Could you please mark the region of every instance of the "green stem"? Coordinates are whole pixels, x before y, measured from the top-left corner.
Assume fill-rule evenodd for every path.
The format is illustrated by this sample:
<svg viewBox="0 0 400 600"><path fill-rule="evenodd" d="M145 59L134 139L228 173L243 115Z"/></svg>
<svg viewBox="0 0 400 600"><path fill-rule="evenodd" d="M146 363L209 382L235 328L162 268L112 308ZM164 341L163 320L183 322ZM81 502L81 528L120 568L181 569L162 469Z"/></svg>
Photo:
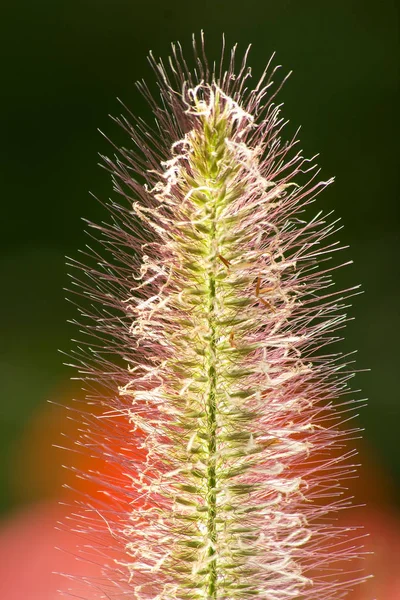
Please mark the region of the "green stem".
<svg viewBox="0 0 400 600"><path fill-rule="evenodd" d="M211 265L208 278L209 290L208 315L208 321L210 333L209 360L209 390L207 402L208 450L207 487L208 521L207 527L209 539L212 545L209 549L209 556L213 557L216 553L214 547L217 541L216 516L217 509L216 488L216 458L217 440L216 436L217 424L216 414L217 410L217 400L216 396L217 390L216 349L216 331L215 314L216 282L215 277L216 259L214 247L216 234L215 212L215 205L212 217L211 244ZM217 600L217 562L215 557L209 562L209 575L208 594L209 600Z"/></svg>
<svg viewBox="0 0 400 600"><path fill-rule="evenodd" d="M217 570L217 554L216 550L217 540L217 417L217 388L218 366L217 348L218 328L216 310L217 306L216 295L218 265L218 231L217 226L219 189L218 180L220 173L216 156L225 143L226 130L224 126L217 127L216 117L212 124L206 122L204 126L203 169L205 164L204 184L211 189L208 194L207 211L210 215L210 227L208 257L209 261L207 277L208 281L208 294L207 317L209 336L209 343L207 351L208 380L207 415L208 449L207 472L207 488L206 501L208 518L207 523L207 532L210 545L208 552L209 560L208 594L208 600L217 600L218 593Z"/></svg>

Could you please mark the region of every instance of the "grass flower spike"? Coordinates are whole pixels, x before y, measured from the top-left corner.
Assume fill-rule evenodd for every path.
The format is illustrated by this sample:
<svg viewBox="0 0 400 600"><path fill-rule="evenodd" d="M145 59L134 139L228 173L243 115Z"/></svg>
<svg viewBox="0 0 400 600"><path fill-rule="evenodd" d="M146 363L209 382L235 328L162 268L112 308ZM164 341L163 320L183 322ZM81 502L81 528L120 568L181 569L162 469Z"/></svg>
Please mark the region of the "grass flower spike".
<svg viewBox="0 0 400 600"><path fill-rule="evenodd" d="M341 427L358 404L348 398L346 358L330 348L345 320L346 298L357 290L333 291L331 253L340 248L331 238L338 226L321 213L309 218L306 208L330 181L318 181L318 170L297 149L295 138L283 143L281 135L284 124L271 78L276 70L268 67L253 89L246 56L235 72L235 49L216 66L208 66L202 42L199 54L194 43L195 69L188 68L179 46L173 46L168 68L150 56L150 62L158 78L160 101L156 101L143 82L138 86L153 108L155 128L134 117L115 119L130 135L132 149L119 149L116 158L104 158L122 202L109 202L111 225L93 225L104 252L90 251L93 266L74 262L83 274L78 277L79 293L89 297L91 308L81 309L83 329L93 337L86 350L77 349L78 367L89 388L88 399L100 408L97 415L84 417L89 426L79 443L120 468L120 477L89 473L116 504L87 509L84 527L93 540L103 526L125 557L105 560L105 576L99 598L174 600L341 600L364 578L352 561L360 556L359 530L338 526L336 515L350 505L343 482L355 471L350 462L356 451L346 448L345 440L354 437L358 430Z"/></svg>

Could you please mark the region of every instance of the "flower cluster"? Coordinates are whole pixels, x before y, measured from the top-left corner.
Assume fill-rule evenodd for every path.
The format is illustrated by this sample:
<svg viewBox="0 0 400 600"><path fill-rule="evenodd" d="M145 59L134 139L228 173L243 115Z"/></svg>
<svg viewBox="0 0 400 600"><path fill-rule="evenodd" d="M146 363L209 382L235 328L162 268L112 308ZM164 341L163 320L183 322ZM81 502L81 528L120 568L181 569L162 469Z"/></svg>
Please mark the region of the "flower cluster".
<svg viewBox="0 0 400 600"><path fill-rule="evenodd" d="M133 149L121 149L115 160L104 158L122 202L110 202L111 225L92 225L105 249L103 254L91 251L97 265L72 263L83 271L78 290L91 299L91 308L82 309L84 329L93 339L88 351L76 351L80 373L90 386L89 396L101 409L79 443L120 466L121 477L103 476L103 487L122 509L93 508L123 551L102 584L107 598L170 600L242 600L259 597L268 600L341 600L363 577L349 566L360 554L359 533L337 525L335 515L350 505L342 482L354 471L349 462L355 451L345 449L345 441L357 431L340 427L358 402L339 397L348 394L346 358L328 349L346 320L346 298L356 290L332 291L331 274L337 266L327 262L339 247L331 238L338 226L321 213L307 219L308 206L330 181L318 181L316 167L296 149L296 139L281 141L283 122L272 85L273 70L268 66L254 89L248 89L250 74L246 56L235 74L235 48L225 66L224 51L219 65L209 68L202 45L201 59L195 46L195 69L189 70L179 47L173 46L168 68L149 56L158 78L161 101L156 101L144 83L138 85L155 114L156 128L147 127L141 119L116 119L130 135ZM96 527L87 514L86 529L94 535Z"/></svg>

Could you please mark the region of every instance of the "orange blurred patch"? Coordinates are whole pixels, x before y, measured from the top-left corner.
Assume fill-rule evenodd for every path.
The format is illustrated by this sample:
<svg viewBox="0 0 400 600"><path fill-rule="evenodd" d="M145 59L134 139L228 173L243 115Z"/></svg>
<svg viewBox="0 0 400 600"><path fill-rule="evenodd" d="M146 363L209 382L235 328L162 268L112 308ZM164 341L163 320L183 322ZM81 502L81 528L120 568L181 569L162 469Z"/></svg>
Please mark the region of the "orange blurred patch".
<svg viewBox="0 0 400 600"><path fill-rule="evenodd" d="M90 406L92 413L80 414L79 410L87 407L83 403L59 405L48 403L43 404L30 421L15 446L10 461L9 483L16 503L24 503L56 497L62 500L71 500L83 496L89 498L106 500L107 492L113 500L124 500L129 492L135 471L129 470L129 453L135 453L139 460L144 460L144 452L137 447L139 443L139 434L132 432L132 425L125 419L119 416L106 419L95 419L101 415L101 410Z"/></svg>

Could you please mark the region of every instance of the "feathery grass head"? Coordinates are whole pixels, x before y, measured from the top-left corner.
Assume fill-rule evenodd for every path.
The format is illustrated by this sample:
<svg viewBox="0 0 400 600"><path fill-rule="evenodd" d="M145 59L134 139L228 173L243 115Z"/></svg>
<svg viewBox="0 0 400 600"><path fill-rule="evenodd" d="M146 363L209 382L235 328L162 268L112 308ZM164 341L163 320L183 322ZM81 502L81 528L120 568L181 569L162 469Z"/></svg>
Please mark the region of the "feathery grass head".
<svg viewBox="0 0 400 600"><path fill-rule="evenodd" d="M252 89L246 53L238 72L235 68L235 47L225 65L224 51L219 65L209 68L201 43L201 59L194 43L195 69L188 68L179 45L173 47L168 67L149 56L158 80L160 99L155 100L143 82L138 87L151 104L155 119L155 128L134 117L133 124L123 117L115 120L129 133L132 147L105 161L122 202L109 202L111 225L92 225L105 249L103 255L90 251L97 264L90 267L74 262L84 273L78 279L81 293L90 297L92 309L82 309L85 332L93 336L88 351L77 350L78 367L89 388L89 397L101 410L79 442L119 468L119 475L99 475L104 489L115 505L92 508L120 550L118 559L111 553L99 597L164 600L243 600L256 597L271 600L341 600L363 577L351 565L360 556L359 533L338 525L335 516L350 505L343 483L354 469L348 462L355 453L343 444L358 431L340 427L357 402L339 398L348 393L346 359L330 347L346 320L345 300L355 289L339 292L331 290L331 253L340 248L332 240L337 224L321 213L304 221L304 209L330 181L318 181L316 167L297 150L295 138L285 142L280 138L284 124L271 79L276 70L268 67ZM86 513L86 531L97 536L98 526Z"/></svg>

